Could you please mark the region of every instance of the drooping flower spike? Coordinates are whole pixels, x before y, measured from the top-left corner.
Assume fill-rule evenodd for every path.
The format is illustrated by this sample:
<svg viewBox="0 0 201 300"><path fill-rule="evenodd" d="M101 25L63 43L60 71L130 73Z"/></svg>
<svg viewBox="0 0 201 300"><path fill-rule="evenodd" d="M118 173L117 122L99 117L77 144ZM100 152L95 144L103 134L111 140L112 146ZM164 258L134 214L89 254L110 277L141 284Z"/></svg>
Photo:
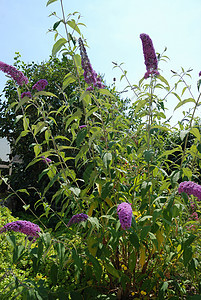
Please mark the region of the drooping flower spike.
<svg viewBox="0 0 201 300"><path fill-rule="evenodd" d="M144 78L146 79L151 75L159 75L158 68L158 62L153 44L151 39L149 36L149 35L142 33L141 35L140 33L141 42L142 40L143 51L145 62L147 72L145 73Z"/></svg>
<svg viewBox="0 0 201 300"><path fill-rule="evenodd" d="M13 66L12 66L0 61L0 70L5 73L12 77L12 78L18 85L23 86L23 84L28 84L29 80L28 79L22 72L18 70Z"/></svg>
<svg viewBox="0 0 201 300"><path fill-rule="evenodd" d="M131 227L132 217L132 211L131 204L126 202L122 202L124 203L119 204L117 208L117 214L118 214L122 229L125 230L130 228Z"/></svg>
<svg viewBox="0 0 201 300"><path fill-rule="evenodd" d="M19 221L16 221L8 223L1 228L0 229L0 233L11 231L18 232L20 232L28 236L31 241L31 238L38 238L39 236L39 234L38 234L41 230L39 226L38 225L33 223L29 221L17 220Z"/></svg>

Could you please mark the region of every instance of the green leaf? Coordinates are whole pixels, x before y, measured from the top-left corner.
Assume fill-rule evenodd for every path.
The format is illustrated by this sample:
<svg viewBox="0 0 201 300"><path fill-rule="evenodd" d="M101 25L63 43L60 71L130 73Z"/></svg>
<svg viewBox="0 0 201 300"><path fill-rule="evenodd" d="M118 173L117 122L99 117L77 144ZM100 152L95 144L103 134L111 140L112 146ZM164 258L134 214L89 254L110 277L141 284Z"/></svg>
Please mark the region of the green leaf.
<svg viewBox="0 0 201 300"><path fill-rule="evenodd" d="M138 252L140 244L139 243L139 239L136 233L134 232L132 232L129 237L129 239L131 243L136 249Z"/></svg>
<svg viewBox="0 0 201 300"><path fill-rule="evenodd" d="M115 96L110 93L112 92L110 92L106 89L99 89L99 92L104 95L108 96L112 98L115 98Z"/></svg>
<svg viewBox="0 0 201 300"><path fill-rule="evenodd" d="M58 1L56 0L49 0L46 5L46 7L52 3Z"/></svg>
<svg viewBox="0 0 201 300"><path fill-rule="evenodd" d="M90 253L93 257L95 257L98 249L98 244L96 239L94 238L96 237L90 236L87 238L87 243L88 249Z"/></svg>
<svg viewBox="0 0 201 300"><path fill-rule="evenodd" d="M183 257L184 262L184 266L188 266L187 265L191 259L193 254L192 251L192 247L190 246L188 246L184 248Z"/></svg>
<svg viewBox="0 0 201 300"><path fill-rule="evenodd" d="M81 144L85 138L87 134L87 129L86 128L84 129L79 132L78 132L76 140L76 146L79 147L80 147Z"/></svg>
<svg viewBox="0 0 201 300"><path fill-rule="evenodd" d="M151 230L151 226L149 225L145 226L144 226L141 231L141 237L140 235L141 240L144 240L147 236L148 232Z"/></svg>
<svg viewBox="0 0 201 300"><path fill-rule="evenodd" d="M50 278L54 286L57 284L58 276L58 267L54 262L53 265L51 267L50 274Z"/></svg>
<svg viewBox="0 0 201 300"><path fill-rule="evenodd" d="M133 250L129 256L128 264L129 268L129 269L131 272L132 273L136 265L136 255L134 251Z"/></svg>
<svg viewBox="0 0 201 300"><path fill-rule="evenodd" d="M20 246L16 246L14 249L13 254L13 264L15 264L22 255L25 248L23 245L18 245Z"/></svg>
<svg viewBox="0 0 201 300"><path fill-rule="evenodd" d="M101 198L105 199L111 191L112 187L113 187L113 183L109 182L105 182L107 183L102 186L101 194Z"/></svg>
<svg viewBox="0 0 201 300"><path fill-rule="evenodd" d="M141 195L143 199L144 197L149 190L151 188L152 184L153 183L149 182L144 181L141 186Z"/></svg>
<svg viewBox="0 0 201 300"><path fill-rule="evenodd" d="M74 30L81 35L80 29L79 28L76 23L74 19L67 21L67 24Z"/></svg>
<svg viewBox="0 0 201 300"><path fill-rule="evenodd" d="M62 90L66 90L64 89L71 83L75 82L76 81L76 77L70 73L68 73L65 77L63 82L62 89Z"/></svg>
<svg viewBox="0 0 201 300"><path fill-rule="evenodd" d="M77 196L78 197L81 191L79 188L75 187L70 187L69 190L73 192L73 194Z"/></svg>
<svg viewBox="0 0 201 300"><path fill-rule="evenodd" d="M18 109L22 107L25 103L29 102L31 100L29 98L25 96L25 97L22 98L19 102L15 109L15 111L16 113Z"/></svg>
<svg viewBox="0 0 201 300"><path fill-rule="evenodd" d="M189 132L189 130L184 130L180 131L180 137L182 141L183 141L186 136Z"/></svg>
<svg viewBox="0 0 201 300"><path fill-rule="evenodd" d="M190 235L184 242L184 248L189 246L193 243L196 238L196 236L192 234L190 234Z"/></svg>
<svg viewBox="0 0 201 300"><path fill-rule="evenodd" d="M15 142L16 145L22 137L26 136L29 132L28 130L26 131L22 131L18 137Z"/></svg>
<svg viewBox="0 0 201 300"><path fill-rule="evenodd" d="M163 292L165 292L167 290L168 286L168 282L164 282L162 285L161 289L159 289Z"/></svg>
<svg viewBox="0 0 201 300"><path fill-rule="evenodd" d="M25 211L29 209L30 205L30 204L26 205L23 205L23 207L25 210Z"/></svg>
<svg viewBox="0 0 201 300"><path fill-rule="evenodd" d="M145 150L144 153L145 160L146 162L150 162L152 159L154 154L153 150Z"/></svg>
<svg viewBox="0 0 201 300"><path fill-rule="evenodd" d="M100 264L97 259L93 256L89 254L87 254L87 255L89 259L92 263L94 268L95 275L98 281L100 281L102 273L102 268Z"/></svg>
<svg viewBox="0 0 201 300"><path fill-rule="evenodd" d="M183 169L183 174L189 178L189 181L192 177L192 170L188 168L183 168L182 171Z"/></svg>
<svg viewBox="0 0 201 300"><path fill-rule="evenodd" d="M38 91L40 92L36 92L34 95L34 97L41 96L47 96L54 97L58 98L56 95L50 92L42 91Z"/></svg>
<svg viewBox="0 0 201 300"><path fill-rule="evenodd" d="M201 79L199 79L197 83L198 93L200 88L201 83Z"/></svg>
<svg viewBox="0 0 201 300"><path fill-rule="evenodd" d="M158 75L157 78L158 79L165 83L169 88L169 83L168 82L162 75Z"/></svg>
<svg viewBox="0 0 201 300"><path fill-rule="evenodd" d="M104 154L103 157L103 162L106 168L108 167L112 159L112 154L109 152L108 152Z"/></svg>
<svg viewBox="0 0 201 300"><path fill-rule="evenodd" d="M83 72L81 64L81 56L79 54L75 54L73 57L73 58L75 62L75 64L77 68L79 74L80 76Z"/></svg>
<svg viewBox="0 0 201 300"><path fill-rule="evenodd" d="M118 270L116 270L112 264L113 263L107 263L109 264L104 264L105 269L106 267L107 272L114 276L115 277L119 278L120 276L118 272Z"/></svg>
<svg viewBox="0 0 201 300"><path fill-rule="evenodd" d="M11 235L6 235L6 238L7 240L12 246L14 249L16 246L16 239L14 235L9 236Z"/></svg>
<svg viewBox="0 0 201 300"><path fill-rule="evenodd" d="M53 26L53 30L57 30L56 29L63 20L61 20L56 22L55 22Z"/></svg>
<svg viewBox="0 0 201 300"><path fill-rule="evenodd" d="M201 153L201 144L198 144L197 147L198 152Z"/></svg>
<svg viewBox="0 0 201 300"><path fill-rule="evenodd" d="M67 43L67 40L65 38L61 38L53 45L52 52L52 56L55 56L56 54L62 47L63 46Z"/></svg>
<svg viewBox="0 0 201 300"><path fill-rule="evenodd" d="M138 104L135 108L134 114L136 115L141 108L144 107L147 102L147 101L145 98L144 100L140 100Z"/></svg>
<svg viewBox="0 0 201 300"><path fill-rule="evenodd" d="M198 140L199 142L200 140L200 133L198 129L196 128L191 128L190 130L190 134L191 132Z"/></svg>
<svg viewBox="0 0 201 300"><path fill-rule="evenodd" d="M194 99L193 98L189 98L187 99L186 99L182 101L179 102L174 109L174 111L183 105L187 103L196 103Z"/></svg>

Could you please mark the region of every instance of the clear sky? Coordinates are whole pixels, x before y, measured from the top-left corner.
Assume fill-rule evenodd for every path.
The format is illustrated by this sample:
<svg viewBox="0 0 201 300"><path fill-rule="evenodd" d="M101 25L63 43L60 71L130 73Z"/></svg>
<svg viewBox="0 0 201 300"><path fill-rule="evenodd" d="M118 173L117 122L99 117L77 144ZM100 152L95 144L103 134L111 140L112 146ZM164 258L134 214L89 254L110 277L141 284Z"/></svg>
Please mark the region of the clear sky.
<svg viewBox="0 0 201 300"><path fill-rule="evenodd" d="M132 84L137 83L143 76L145 72L144 58L143 58L141 41L139 37L140 33L147 33L151 37L156 51L160 53L167 47L166 55L170 58L170 62L166 63L161 63L160 67L165 71L161 74L169 79L172 76L171 69L179 71L182 65L183 69L193 68L191 85L196 98L197 96L196 84L198 79L198 74L201 69L201 0L195 0L100 0L63 0L66 15L75 11L81 12L82 17L81 21L86 24L86 28L83 27L83 32L90 48L88 54L94 69L99 73L104 74L107 84L111 84L114 77L118 78L116 83L120 90L126 85L126 81L119 84L119 79L121 75L120 71L113 68L112 61L125 63L124 67L128 72L128 77ZM0 23L1 39L0 60L6 63L13 64L13 59L17 50L22 56L22 60L27 63L32 61L40 62L49 58L54 41L54 35L47 32L57 20L55 17L47 17L51 12L56 11L61 17L61 12L59 1L52 4L46 7L47 0L0 0ZM177 103L177 99L172 95L168 101L167 106L169 109L168 117L172 114L172 110ZM3 73L0 73L0 91L3 88L6 78ZM181 115L176 114L173 119L176 121Z"/></svg>

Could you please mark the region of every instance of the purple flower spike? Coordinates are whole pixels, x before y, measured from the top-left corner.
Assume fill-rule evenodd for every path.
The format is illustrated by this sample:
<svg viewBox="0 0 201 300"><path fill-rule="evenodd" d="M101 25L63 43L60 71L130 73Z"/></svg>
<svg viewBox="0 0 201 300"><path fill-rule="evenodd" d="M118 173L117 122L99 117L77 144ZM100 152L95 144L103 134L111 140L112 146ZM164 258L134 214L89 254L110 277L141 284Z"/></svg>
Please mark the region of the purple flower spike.
<svg viewBox="0 0 201 300"><path fill-rule="evenodd" d="M101 89L105 87L102 83L100 77L97 77L97 73L94 71L92 67L89 59L83 42L81 38L80 37L78 41L80 50L82 67L84 71L84 79L86 83L90 84L92 85L87 88L87 91L91 91L93 90L93 86L98 88Z"/></svg>
<svg viewBox="0 0 201 300"><path fill-rule="evenodd" d="M143 50L145 62L147 72L145 73L144 78L146 79L151 75L159 75L158 68L158 61L156 57L156 55L151 38L150 39L149 35L143 33L139 35L142 41Z"/></svg>
<svg viewBox="0 0 201 300"><path fill-rule="evenodd" d="M38 234L41 230L39 226L38 225L33 223L29 221L25 221L19 220L20 221L16 221L8 223L1 228L0 229L0 233L10 231L20 232L26 235L30 238L38 238L39 236L39 234Z"/></svg>
<svg viewBox="0 0 201 300"><path fill-rule="evenodd" d="M69 221L67 225L68 227L72 225L72 224L79 223L83 221L86 221L88 219L88 215L87 215L83 213L79 213L81 214L77 214L72 217Z"/></svg>
<svg viewBox="0 0 201 300"><path fill-rule="evenodd" d="M29 98L32 98L32 96L30 92L28 91L29 92L24 92L21 94L21 98L22 100L25 96Z"/></svg>
<svg viewBox="0 0 201 300"><path fill-rule="evenodd" d="M117 208L117 213L119 217L120 222L123 230L129 229L131 227L132 217L132 211L131 204L126 202L122 202L124 203L119 204Z"/></svg>
<svg viewBox="0 0 201 300"><path fill-rule="evenodd" d="M29 81L28 79L22 72L18 70L14 67L5 63L0 61L0 70L5 73L11 76L14 81L16 81L16 82L18 85L23 86L23 84L27 84Z"/></svg>
<svg viewBox="0 0 201 300"><path fill-rule="evenodd" d="M43 91L48 84L47 80L45 79L41 79L37 82L35 82L37 83L33 85L32 89L36 89L38 91Z"/></svg>
<svg viewBox="0 0 201 300"><path fill-rule="evenodd" d="M178 191L180 193L184 192L188 195L192 195L198 198L199 202L201 199L201 186L193 182L189 181L183 181L185 182L181 182L179 186Z"/></svg>

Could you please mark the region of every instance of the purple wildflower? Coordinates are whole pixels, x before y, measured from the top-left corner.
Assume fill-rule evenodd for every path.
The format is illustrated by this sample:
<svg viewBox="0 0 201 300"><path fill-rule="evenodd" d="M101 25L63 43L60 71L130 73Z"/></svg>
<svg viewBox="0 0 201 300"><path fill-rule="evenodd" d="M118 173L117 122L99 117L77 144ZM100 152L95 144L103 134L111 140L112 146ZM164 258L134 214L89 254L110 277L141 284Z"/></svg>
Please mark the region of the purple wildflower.
<svg viewBox="0 0 201 300"><path fill-rule="evenodd" d="M80 125L79 128L81 129L87 127L87 125Z"/></svg>
<svg viewBox="0 0 201 300"><path fill-rule="evenodd" d="M81 214L77 214L72 217L69 221L67 225L67 226L71 226L72 224L79 223L83 221L86 221L88 219L88 215L87 215L83 213L79 213Z"/></svg>
<svg viewBox="0 0 201 300"><path fill-rule="evenodd" d="M25 96L29 98L32 98L31 92L27 91L29 92L24 92L21 94L21 98L22 100Z"/></svg>
<svg viewBox="0 0 201 300"><path fill-rule="evenodd" d="M47 164L47 163L51 163L53 161L51 159L47 158L44 157L46 156L41 156L41 157L43 160L42 161Z"/></svg>
<svg viewBox="0 0 201 300"><path fill-rule="evenodd" d="M48 84L47 80L45 79L41 79L37 82L35 82L37 83L33 85L32 89L36 89L38 91L43 91Z"/></svg>
<svg viewBox="0 0 201 300"><path fill-rule="evenodd" d="M183 181L185 182L181 182L179 186L178 191L180 193L184 192L188 195L192 195L198 198L198 200L201 200L201 186L193 182L189 181Z"/></svg>
<svg viewBox="0 0 201 300"><path fill-rule="evenodd" d="M79 45L82 63L82 67L84 71L84 79L86 83L91 84L92 84L91 86L87 88L87 91L89 91L93 90L93 86L97 87L100 89L105 87L102 83L100 77L97 77L97 74L93 69L89 59L83 42L81 38L80 37L78 41Z"/></svg>
<svg viewBox="0 0 201 300"><path fill-rule="evenodd" d="M156 55L151 38L150 39L149 35L143 33L139 35L142 41L143 50L145 62L147 72L145 73L144 78L146 79L151 75L159 75L158 68L158 61L156 57Z"/></svg>
<svg viewBox="0 0 201 300"><path fill-rule="evenodd" d="M28 236L29 237L33 237L31 238L37 237L35 238L39 237L38 231L39 232L41 231L40 227L36 224L33 223L29 221L25 221L19 220L20 221L16 221L8 223L1 228L0 229L0 233L10 231L20 232Z"/></svg>
<svg viewBox="0 0 201 300"><path fill-rule="evenodd" d="M0 70L7 74L11 76L16 83L21 86L25 83L26 85L29 81L28 78L20 71L18 70L14 67L5 63L0 61Z"/></svg>
<svg viewBox="0 0 201 300"><path fill-rule="evenodd" d="M126 202L122 202L124 203L119 204L117 208L117 213L119 217L120 222L123 230L129 229L131 227L132 217L132 211L131 204Z"/></svg>
<svg viewBox="0 0 201 300"><path fill-rule="evenodd" d="M86 91L93 91L95 89L91 86L87 87Z"/></svg>

